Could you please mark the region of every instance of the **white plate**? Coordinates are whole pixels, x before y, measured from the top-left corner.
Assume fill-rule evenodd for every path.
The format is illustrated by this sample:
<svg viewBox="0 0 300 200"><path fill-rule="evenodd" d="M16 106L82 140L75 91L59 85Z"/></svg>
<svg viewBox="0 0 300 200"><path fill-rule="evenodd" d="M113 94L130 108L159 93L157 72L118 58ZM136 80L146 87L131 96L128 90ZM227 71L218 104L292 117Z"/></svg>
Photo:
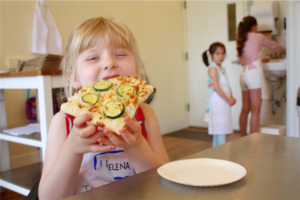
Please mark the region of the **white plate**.
<svg viewBox="0 0 300 200"><path fill-rule="evenodd" d="M200 186L204 187L224 185L234 182L244 177L246 173L246 169L242 166L236 163L224 160L207 158L200 158L198 159L192 159L182 160L170 162L162 166L157 169L158 174L166 179L177 183L194 186Z"/></svg>

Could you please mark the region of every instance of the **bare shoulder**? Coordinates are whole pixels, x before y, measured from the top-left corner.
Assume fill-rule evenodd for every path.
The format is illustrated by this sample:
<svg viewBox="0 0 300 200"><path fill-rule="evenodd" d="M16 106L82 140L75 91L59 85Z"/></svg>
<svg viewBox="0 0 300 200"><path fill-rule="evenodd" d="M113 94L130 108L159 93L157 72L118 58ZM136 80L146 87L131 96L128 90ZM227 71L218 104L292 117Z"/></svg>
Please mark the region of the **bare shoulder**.
<svg viewBox="0 0 300 200"><path fill-rule="evenodd" d="M155 116L155 111L154 110L149 104L143 103L141 104L140 105L140 106L142 109L144 113L145 116L146 114L149 115L154 114Z"/></svg>
<svg viewBox="0 0 300 200"><path fill-rule="evenodd" d="M157 117L154 110L150 105L143 103L139 106L142 108L145 118L147 126L148 134L148 136L153 137L151 136L158 135L160 136L161 134Z"/></svg>
<svg viewBox="0 0 300 200"><path fill-rule="evenodd" d="M217 68L213 67L210 67L208 71L210 73L217 73Z"/></svg>
<svg viewBox="0 0 300 200"><path fill-rule="evenodd" d="M143 103L139 106L142 108L144 116L145 116L145 120L147 121L147 127L151 125L155 126L155 127L157 126L159 130L159 127L158 120L156 114L154 110L149 104ZM160 134L160 131L159 132Z"/></svg>
<svg viewBox="0 0 300 200"><path fill-rule="evenodd" d="M67 137L66 125L65 118L65 114L62 112L57 112L53 117L50 124L48 133L47 144L47 150L49 146L51 148L55 146L55 147L60 148L63 144Z"/></svg>
<svg viewBox="0 0 300 200"><path fill-rule="evenodd" d="M61 112L57 112L59 113L56 113L53 117L51 121L51 123L61 123L62 121L65 122L64 120L65 118L65 113Z"/></svg>
<svg viewBox="0 0 300 200"><path fill-rule="evenodd" d="M210 67L209 71L208 72L209 76L211 79L219 77L218 76L217 72L218 74L218 72L216 68L214 67Z"/></svg>
<svg viewBox="0 0 300 200"><path fill-rule="evenodd" d="M59 112L55 114L52 119L50 124L50 128L58 128L65 127L66 123L65 122L65 113L61 112Z"/></svg>
<svg viewBox="0 0 300 200"><path fill-rule="evenodd" d="M146 104L142 104L140 105L143 111L145 117L146 123L145 122L148 131L147 134L147 139L146 139L149 145L155 154L164 161L167 162L169 161L167 153L164 146L162 138L158 120L157 118L154 110L150 105Z"/></svg>

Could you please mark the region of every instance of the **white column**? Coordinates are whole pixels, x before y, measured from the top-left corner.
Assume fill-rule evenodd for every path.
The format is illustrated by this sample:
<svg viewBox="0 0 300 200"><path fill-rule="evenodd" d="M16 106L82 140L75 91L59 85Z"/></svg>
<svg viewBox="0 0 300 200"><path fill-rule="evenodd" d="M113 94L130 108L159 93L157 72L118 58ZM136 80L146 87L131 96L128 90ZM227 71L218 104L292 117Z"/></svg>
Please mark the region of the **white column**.
<svg viewBox="0 0 300 200"><path fill-rule="evenodd" d="M300 1L287 1L287 59L288 63L287 68L287 136L299 137L299 119L296 110L296 106L297 90L300 85L300 79L299 81L300 71L300 36L299 38L300 32Z"/></svg>
<svg viewBox="0 0 300 200"><path fill-rule="evenodd" d="M42 151L42 161L44 161L45 155L47 136L48 130L51 120L53 116L53 106L52 93L51 80L51 76L39 76L37 77L38 83L38 108L40 123L41 129L41 133Z"/></svg>
<svg viewBox="0 0 300 200"><path fill-rule="evenodd" d="M10 164L9 149L8 142L4 140L0 140L0 172L5 171L10 169ZM0 89L0 127L2 128L7 126L6 112L4 94L4 90L2 89ZM5 190L4 188L0 187L0 193L4 192Z"/></svg>

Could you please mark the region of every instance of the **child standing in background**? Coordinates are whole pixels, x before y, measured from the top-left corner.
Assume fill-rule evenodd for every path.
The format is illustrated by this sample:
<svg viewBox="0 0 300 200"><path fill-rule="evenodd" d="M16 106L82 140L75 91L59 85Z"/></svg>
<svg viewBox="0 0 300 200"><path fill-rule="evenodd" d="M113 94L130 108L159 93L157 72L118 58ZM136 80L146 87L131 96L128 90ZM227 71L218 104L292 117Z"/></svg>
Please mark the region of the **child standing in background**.
<svg viewBox="0 0 300 200"><path fill-rule="evenodd" d="M262 47L266 47L275 51L279 51L285 55L286 49L282 47L275 42L269 39L262 34L257 32L257 22L255 18L251 16L247 16L239 23L238 27L237 48L238 56L240 60L243 67L243 70L240 76L240 80L242 92L242 109L240 115L239 121L240 129L241 136L247 136L247 121L249 113L251 110L250 129L250 133L259 132L260 112L262 101L262 99L268 99L268 93L265 79L262 67L262 63L260 57L262 53Z"/></svg>
<svg viewBox="0 0 300 200"><path fill-rule="evenodd" d="M88 121L93 117L89 112L75 118L59 111L52 119L48 133L45 159L38 194L40 199L60 199L101 186L106 184L162 165L168 162L168 157L162 141L159 125L154 111L150 105L142 104L137 109L134 120L125 116L124 121L127 126L120 129L121 135L117 135L108 129L95 126ZM119 76L135 76L145 79L145 73L134 36L125 25L109 18L98 17L87 20L74 29L66 43L64 56L63 73L66 80L66 92L69 97L73 95L75 91L85 86L91 85L95 82Z"/></svg>
<svg viewBox="0 0 300 200"><path fill-rule="evenodd" d="M210 95L210 98L206 113L209 125L208 129L208 133L213 136L213 147L226 143L226 135L232 133L233 133L231 113L231 108L236 102L235 98L233 98L230 86L228 80L225 68L224 69L221 65L225 58L226 54L226 50L224 45L220 42L216 42L210 45L209 50L205 51L202 55L203 61L206 66L208 66L208 78L207 82ZM209 64L207 53L208 53L212 62Z"/></svg>

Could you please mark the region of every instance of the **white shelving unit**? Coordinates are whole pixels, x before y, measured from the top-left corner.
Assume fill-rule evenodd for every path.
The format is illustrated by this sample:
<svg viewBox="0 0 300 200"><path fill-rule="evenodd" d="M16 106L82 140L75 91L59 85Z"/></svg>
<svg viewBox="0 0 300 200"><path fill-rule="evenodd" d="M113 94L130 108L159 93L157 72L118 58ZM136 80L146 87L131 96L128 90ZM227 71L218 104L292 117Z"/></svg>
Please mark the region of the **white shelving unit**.
<svg viewBox="0 0 300 200"><path fill-rule="evenodd" d="M5 104L4 93L4 89L37 89L38 101L38 109L39 121L41 128L41 132L40 137L35 138L16 136L0 133L0 186L11 190L26 196L28 195L35 182L33 179L39 179L42 167L42 163L23 167L23 169L20 168L11 170L10 166L8 142L13 142L22 144L41 148L42 151L41 160L44 161L47 133L53 113L52 88L63 87L61 71L35 71L31 72L20 72L4 74L0 74L0 126L5 128L7 126ZM20 173L24 173L25 171L24 178L20 177ZM33 175L32 180L28 180Z"/></svg>

